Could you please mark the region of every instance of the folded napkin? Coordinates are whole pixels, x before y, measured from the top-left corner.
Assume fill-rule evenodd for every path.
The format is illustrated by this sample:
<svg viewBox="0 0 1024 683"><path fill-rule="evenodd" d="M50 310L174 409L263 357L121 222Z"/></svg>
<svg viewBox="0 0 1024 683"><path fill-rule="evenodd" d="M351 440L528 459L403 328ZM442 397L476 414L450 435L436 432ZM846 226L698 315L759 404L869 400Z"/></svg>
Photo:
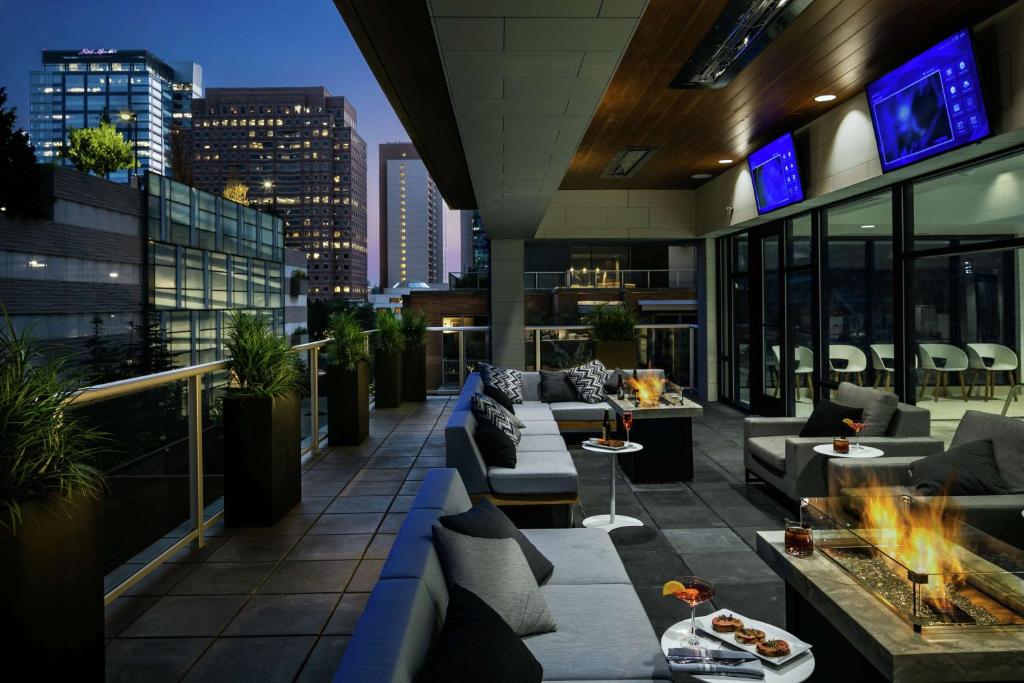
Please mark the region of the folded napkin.
<svg viewBox="0 0 1024 683"><path fill-rule="evenodd" d="M758 680L764 680L764 671L761 661L751 653L721 649L693 648L669 648L668 658L670 670L694 675L713 675Z"/></svg>

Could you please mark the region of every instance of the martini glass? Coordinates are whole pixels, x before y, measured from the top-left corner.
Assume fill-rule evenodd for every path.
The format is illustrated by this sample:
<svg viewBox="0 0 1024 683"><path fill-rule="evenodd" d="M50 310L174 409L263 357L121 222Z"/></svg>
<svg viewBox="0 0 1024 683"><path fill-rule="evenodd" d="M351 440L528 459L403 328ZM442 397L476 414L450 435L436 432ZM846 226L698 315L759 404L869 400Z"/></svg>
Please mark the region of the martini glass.
<svg viewBox="0 0 1024 683"><path fill-rule="evenodd" d="M697 636L697 627L695 619L696 607L712 599L715 594L714 586L710 581L694 576L686 576L679 579L685 590L673 594L677 599L691 606L690 635L682 644L692 647L707 647L707 642Z"/></svg>

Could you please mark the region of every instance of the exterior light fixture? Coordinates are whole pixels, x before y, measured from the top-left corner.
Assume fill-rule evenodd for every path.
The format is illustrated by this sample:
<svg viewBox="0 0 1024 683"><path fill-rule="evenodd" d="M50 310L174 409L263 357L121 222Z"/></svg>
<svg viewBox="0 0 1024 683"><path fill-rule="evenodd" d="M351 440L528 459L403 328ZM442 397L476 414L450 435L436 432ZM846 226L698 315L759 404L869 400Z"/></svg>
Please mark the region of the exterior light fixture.
<svg viewBox="0 0 1024 683"><path fill-rule="evenodd" d="M838 97L833 94L823 94L814 97L814 101L821 103L833 101Z"/></svg>
<svg viewBox="0 0 1024 683"><path fill-rule="evenodd" d="M108 274L110 278L116 278L120 275L116 272L111 272Z"/></svg>
<svg viewBox="0 0 1024 683"><path fill-rule="evenodd" d="M734 160L730 159L720 159L719 158L718 163L724 165L732 164Z"/></svg>
<svg viewBox="0 0 1024 683"><path fill-rule="evenodd" d="M858 226L862 229L872 229L876 228L876 225L872 224L865 224Z"/></svg>
<svg viewBox="0 0 1024 683"><path fill-rule="evenodd" d="M704 180L712 178L712 174L708 173L698 173L691 175L692 179L699 180Z"/></svg>

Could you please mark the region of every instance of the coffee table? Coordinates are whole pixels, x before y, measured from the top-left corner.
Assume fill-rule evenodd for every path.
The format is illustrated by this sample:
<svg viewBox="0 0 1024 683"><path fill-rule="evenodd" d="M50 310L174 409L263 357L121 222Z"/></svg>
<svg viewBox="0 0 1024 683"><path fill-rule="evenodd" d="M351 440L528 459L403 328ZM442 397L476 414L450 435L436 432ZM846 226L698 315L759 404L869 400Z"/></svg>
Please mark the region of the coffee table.
<svg viewBox="0 0 1024 683"><path fill-rule="evenodd" d="M643 483L673 481L688 481L693 479L692 419L703 414L703 407L687 398L680 398L678 405L662 402L652 406L642 406L627 398L621 399L610 395L606 400L616 415L617 434L626 435L621 417L627 412L633 412L633 422L630 435L645 444L646 452L641 458L627 453L620 456L619 461L625 474L633 483Z"/></svg>
<svg viewBox="0 0 1024 683"><path fill-rule="evenodd" d="M852 445L849 453L841 453L835 452L831 444L823 444L814 447L814 451L820 454L832 457L851 458L876 458L884 455L884 451L874 447L862 445L855 450Z"/></svg>
<svg viewBox="0 0 1024 683"><path fill-rule="evenodd" d="M781 667L773 668L768 665L763 666L765 676L763 680L767 683L801 683L809 678L814 673L815 663L813 652L809 651L804 655ZM681 641L690 635L690 620L686 619L670 626L661 637L661 646L666 657L670 648L682 647ZM720 675L690 675L693 679L709 683L735 683L743 679ZM721 646L717 641L711 640L713 646Z"/></svg>
<svg viewBox="0 0 1024 683"><path fill-rule="evenodd" d="M617 528L643 526L643 522L635 518L616 514L616 455L623 453L636 453L644 448L641 444L631 441L626 444L626 448L615 450L592 446L584 442L581 447L588 452L605 454L609 456L610 468L610 489L611 493L610 506L610 514L590 516L583 520L583 526L589 528L598 528L610 531Z"/></svg>

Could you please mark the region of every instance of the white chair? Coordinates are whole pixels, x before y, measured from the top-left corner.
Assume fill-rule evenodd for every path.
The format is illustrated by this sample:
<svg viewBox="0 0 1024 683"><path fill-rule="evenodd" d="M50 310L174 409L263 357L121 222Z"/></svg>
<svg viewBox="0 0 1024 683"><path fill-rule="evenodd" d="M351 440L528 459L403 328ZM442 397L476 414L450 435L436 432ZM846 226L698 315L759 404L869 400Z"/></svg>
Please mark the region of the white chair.
<svg viewBox="0 0 1024 683"><path fill-rule="evenodd" d="M953 372L958 373L963 400L967 402L967 391L963 373L969 366L967 354L957 346L946 344L919 344L919 354L921 366L924 370L923 379L920 394L922 398L927 387L930 372L934 377L933 398L938 401L940 391L945 390L943 394L948 394L948 375ZM935 362L936 358L945 361L940 365Z"/></svg>
<svg viewBox="0 0 1024 683"><path fill-rule="evenodd" d="M878 388L882 381L884 374L884 385L886 389L891 388L894 369L895 350L893 344L872 344L869 346L871 353L872 368L874 376L874 387ZM893 363L893 365L887 365L886 361Z"/></svg>
<svg viewBox="0 0 1024 683"><path fill-rule="evenodd" d="M994 372L1007 372L1010 386L1011 388L1015 383L1015 372L1020 364L1017 354L1011 349L1003 345L991 343L970 343L966 345L970 368L974 371L972 375L968 395L972 393L975 386L978 373L983 371L985 380L985 388L984 401L994 397ZM986 359L990 359L991 363L986 363ZM1016 401L1016 393L1013 397Z"/></svg>
<svg viewBox="0 0 1024 683"><path fill-rule="evenodd" d="M842 380L841 375L854 375L858 385L863 386L863 373L867 368L867 358L863 351L857 347L852 345L832 344L829 348L829 363L831 372L836 376L837 382ZM837 367L834 361L846 361L841 366Z"/></svg>
<svg viewBox="0 0 1024 683"><path fill-rule="evenodd" d="M795 380L796 399L800 399L800 377L804 375L807 388L813 402L814 394L813 383L811 378L814 368L813 354L812 350L804 346L795 346L792 360L794 367L790 368ZM779 346L775 345L772 349L776 366L781 369L781 351ZM775 394L777 397L777 390Z"/></svg>

